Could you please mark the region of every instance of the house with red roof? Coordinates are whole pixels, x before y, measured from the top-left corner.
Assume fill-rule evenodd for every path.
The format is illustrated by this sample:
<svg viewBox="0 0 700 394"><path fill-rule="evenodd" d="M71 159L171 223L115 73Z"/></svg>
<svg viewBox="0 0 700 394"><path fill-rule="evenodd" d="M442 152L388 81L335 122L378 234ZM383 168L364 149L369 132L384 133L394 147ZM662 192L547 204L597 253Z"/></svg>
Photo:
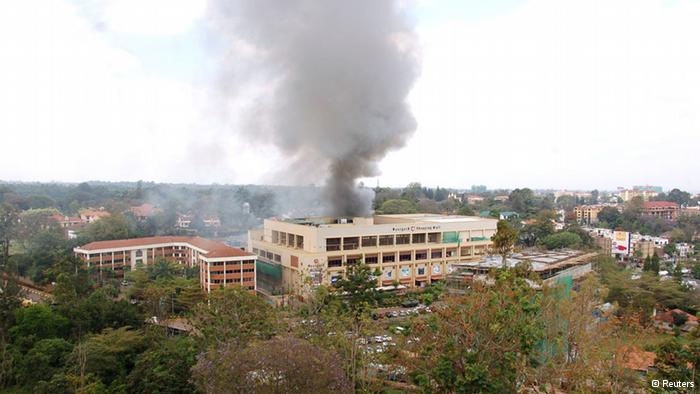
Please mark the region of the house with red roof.
<svg viewBox="0 0 700 394"><path fill-rule="evenodd" d="M654 324L656 328L665 331L673 331L674 327L678 326L681 331L687 332L694 331L698 326L698 318L695 316L677 308L675 309L669 310L662 313L657 313L654 317ZM683 322L682 325L678 323Z"/></svg>

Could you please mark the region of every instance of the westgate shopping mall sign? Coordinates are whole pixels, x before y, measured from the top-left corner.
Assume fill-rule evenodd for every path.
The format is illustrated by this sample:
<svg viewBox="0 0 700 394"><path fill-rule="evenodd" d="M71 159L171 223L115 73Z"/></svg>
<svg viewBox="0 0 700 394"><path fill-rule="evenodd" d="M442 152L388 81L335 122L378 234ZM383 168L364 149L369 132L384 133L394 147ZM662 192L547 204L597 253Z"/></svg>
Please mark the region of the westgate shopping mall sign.
<svg viewBox="0 0 700 394"><path fill-rule="evenodd" d="M406 226L394 227L393 226L392 231L397 232L405 232L410 231L408 232L423 231L429 231L440 230L441 226L439 225L413 225L411 226Z"/></svg>

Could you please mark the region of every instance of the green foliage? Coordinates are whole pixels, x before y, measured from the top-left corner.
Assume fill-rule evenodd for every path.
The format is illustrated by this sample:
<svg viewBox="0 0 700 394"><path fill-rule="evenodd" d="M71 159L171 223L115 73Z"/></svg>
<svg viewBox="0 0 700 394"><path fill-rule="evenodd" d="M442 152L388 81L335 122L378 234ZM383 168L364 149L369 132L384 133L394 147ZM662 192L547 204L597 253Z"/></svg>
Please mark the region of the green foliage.
<svg viewBox="0 0 700 394"><path fill-rule="evenodd" d="M66 337L70 323L68 319L53 311L49 306L42 304L38 304L25 308L19 308L15 310L15 319L16 323L9 331L10 336L14 342L22 349L30 349L37 342L43 339Z"/></svg>
<svg viewBox="0 0 700 394"><path fill-rule="evenodd" d="M465 296L448 299L446 305L433 314L415 322L411 332L421 340L407 348L417 355L411 362L415 369L414 378L424 391L431 392L479 392L492 393L515 392L527 373L537 354L537 344L543 335L543 324L538 318L541 307L540 297L522 277L516 276L513 270L503 269L496 272L494 286L489 286L476 282Z"/></svg>
<svg viewBox="0 0 700 394"><path fill-rule="evenodd" d="M353 318L357 320L367 313L378 304L382 294L376 287L377 279L382 273L378 270L363 263L348 266L346 273L343 278L339 279L335 284Z"/></svg>
<svg viewBox="0 0 700 394"><path fill-rule="evenodd" d="M497 224L497 232L490 238L493 243L492 246L495 252L502 257L503 263L505 265L507 257L511 252L513 247L518 239L519 233L507 220L499 220Z"/></svg>
<svg viewBox="0 0 700 394"><path fill-rule="evenodd" d="M132 227L124 216L120 214L114 214L100 219L88 225L79 235L80 244L96 241L120 239L130 238L134 231Z"/></svg>
<svg viewBox="0 0 700 394"><path fill-rule="evenodd" d="M378 209L378 213L387 214L396 214L417 213L417 208L416 204L412 201L403 199L391 199L384 202Z"/></svg>
<svg viewBox="0 0 700 394"><path fill-rule="evenodd" d="M542 243L546 248L550 250L554 249L571 248L575 248L579 247L582 243L581 237L578 234L566 231L556 233L548 236L542 239Z"/></svg>
<svg viewBox="0 0 700 394"><path fill-rule="evenodd" d="M27 353L21 360L21 363L17 371L20 383L21 382L27 386L39 380L50 380L52 376L63 368L66 357L73 351L73 345L62 338L53 338L39 340Z"/></svg>
<svg viewBox="0 0 700 394"><path fill-rule="evenodd" d="M138 356L146 347L146 342L142 332L126 327L121 327L117 329L105 329L102 333L88 337L85 341L75 346L67 361L68 372L77 375L83 373L96 375L106 386L115 381L124 382L127 375L133 367Z"/></svg>
<svg viewBox="0 0 700 394"><path fill-rule="evenodd" d="M192 323L202 334L201 338L205 347L215 347L226 342L239 344L243 346L253 340L263 340L271 338L277 331L277 316L271 306L262 299L239 287L229 287L215 290L211 292L207 301L196 306L192 318Z"/></svg>
<svg viewBox="0 0 700 394"><path fill-rule="evenodd" d="M196 361L197 351L195 341L188 337L175 337L158 341L149 349L142 353L137 357L133 368L126 379L126 390L130 393L192 393L195 389L190 381L190 370Z"/></svg>

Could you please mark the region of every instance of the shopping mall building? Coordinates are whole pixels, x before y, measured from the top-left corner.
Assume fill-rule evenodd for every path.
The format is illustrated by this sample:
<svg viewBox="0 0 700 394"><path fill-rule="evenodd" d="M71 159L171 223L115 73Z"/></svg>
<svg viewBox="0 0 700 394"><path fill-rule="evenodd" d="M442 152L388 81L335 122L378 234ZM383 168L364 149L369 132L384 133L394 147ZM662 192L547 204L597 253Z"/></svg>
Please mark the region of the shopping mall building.
<svg viewBox="0 0 700 394"><path fill-rule="evenodd" d="M477 217L439 215L435 214L405 214L401 215L376 215L372 217L337 218L271 219L264 221L263 229L250 230L248 240L248 251L258 255L257 276L258 290L274 295L281 294L306 294L313 285L323 284L330 285L342 276L347 267L362 261L380 270L381 274L377 279L377 286L386 288L423 286L444 279L451 269L451 264L458 262L477 261L485 255L491 243L490 238L495 233L497 220Z"/></svg>

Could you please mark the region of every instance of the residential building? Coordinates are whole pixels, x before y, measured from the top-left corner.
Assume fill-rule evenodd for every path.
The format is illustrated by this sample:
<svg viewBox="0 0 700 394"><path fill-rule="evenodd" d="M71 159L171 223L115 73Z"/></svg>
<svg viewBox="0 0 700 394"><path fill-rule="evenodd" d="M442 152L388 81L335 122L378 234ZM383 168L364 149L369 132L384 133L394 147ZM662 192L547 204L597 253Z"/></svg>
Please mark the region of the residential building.
<svg viewBox="0 0 700 394"><path fill-rule="evenodd" d="M494 201L505 202L509 200L509 196L507 195L499 195L494 197L493 196Z"/></svg>
<svg viewBox="0 0 700 394"><path fill-rule="evenodd" d="M177 236L151 237L94 242L74 248L74 253L85 262L88 268L93 267L99 270L112 270L119 275L123 275L124 270L132 270L142 265L146 266L154 262L158 258L164 258L191 267L199 267L201 287L208 292L217 288L235 286L242 286L251 291L256 291L256 259L254 255L237 248L231 247L223 243L199 237Z"/></svg>
<svg viewBox="0 0 700 394"><path fill-rule="evenodd" d="M405 287L421 286L443 279L450 265L457 262L478 260L485 255L491 243L490 238L495 233L497 220L463 216L449 216L433 214L406 214L402 215L376 215L372 217L337 218L270 219L264 221L263 229L249 231L248 249L259 256L258 287L272 293L286 293L305 294L308 290L306 285L332 284L342 277L347 267L362 261L382 271L376 282L378 287L394 288L395 285Z"/></svg>
<svg viewBox="0 0 700 394"><path fill-rule="evenodd" d="M97 209L89 208L80 211L80 217L82 221L88 223L92 223L100 219L109 216L111 214L102 208Z"/></svg>
<svg viewBox="0 0 700 394"><path fill-rule="evenodd" d="M654 326L659 329L668 332L673 331L674 327L678 326L681 331L688 332L696 330L698 326L698 318L695 316L679 309L672 309L674 310L669 310L662 313L657 313L654 317Z"/></svg>
<svg viewBox="0 0 700 394"><path fill-rule="evenodd" d="M632 189L622 189L618 191L617 195L625 202L629 201L636 197L641 197L644 201L648 201L651 198L658 196L661 192L658 192L654 189L644 188L640 189L634 188Z"/></svg>
<svg viewBox="0 0 700 394"><path fill-rule="evenodd" d="M51 216L50 219L57 223L61 228L65 229L79 227L84 224L83 220L79 217L71 217L62 215L57 213Z"/></svg>
<svg viewBox="0 0 700 394"><path fill-rule="evenodd" d="M674 202L664 201L645 201L642 207L642 214L657 217L668 220L675 220L678 216L680 208L678 204Z"/></svg>
<svg viewBox="0 0 700 394"><path fill-rule="evenodd" d="M620 367L630 370L635 371L641 375L644 376L655 370L656 353L648 351L644 351L634 346L622 346L617 351L615 357L616 364Z"/></svg>
<svg viewBox="0 0 700 394"><path fill-rule="evenodd" d="M144 221L153 216L163 211L160 208L148 203L143 204L138 206L134 206L130 208L130 211L133 215L138 221Z"/></svg>
<svg viewBox="0 0 700 394"><path fill-rule="evenodd" d="M468 204L476 204L484 201L485 198L481 196L475 195L467 195L466 198L466 202L467 200Z"/></svg>
<svg viewBox="0 0 700 394"><path fill-rule="evenodd" d="M176 227L183 228L189 228L193 218L193 215L181 214L177 217Z"/></svg>
<svg viewBox="0 0 700 394"><path fill-rule="evenodd" d="M604 205L579 205L574 208L574 214L575 212L577 222L584 224L593 224L598 222L598 214L604 207Z"/></svg>

